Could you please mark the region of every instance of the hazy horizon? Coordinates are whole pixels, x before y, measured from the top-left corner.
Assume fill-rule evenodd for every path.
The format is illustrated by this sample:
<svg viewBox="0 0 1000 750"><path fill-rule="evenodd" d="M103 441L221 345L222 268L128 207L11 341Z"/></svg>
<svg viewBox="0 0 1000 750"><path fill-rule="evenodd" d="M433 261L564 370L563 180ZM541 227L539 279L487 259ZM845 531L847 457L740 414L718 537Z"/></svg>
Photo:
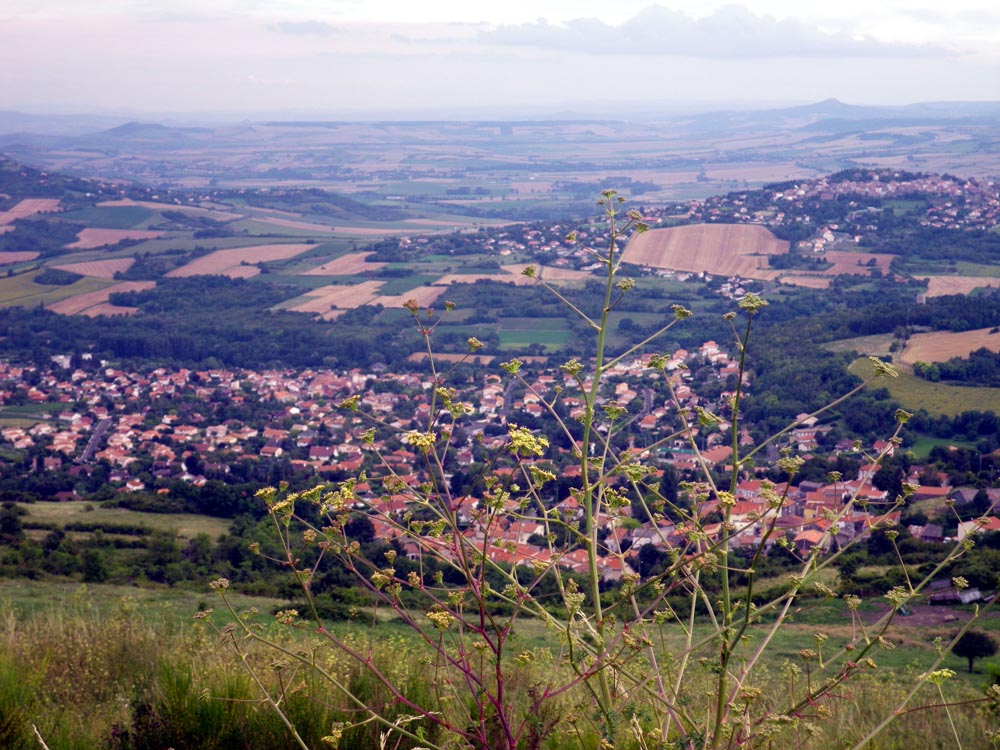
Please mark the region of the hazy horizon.
<svg viewBox="0 0 1000 750"><path fill-rule="evenodd" d="M0 52L0 109L29 113L127 115L199 119L314 114L332 118L470 112L556 113L600 106L609 120L627 116L624 110L753 108L811 103L833 98L856 105L902 105L923 101L1000 101L1000 10L982 0L956 0L943 9L929 0L910 0L887 9L861 0L846 0L833 6L807 7L786 0L746 0L742 5L686 0L657 4L644 0L623 0L610 7L587 0L569 5L551 0L468 3L438 0L415 5L397 0L361 3L354 0L121 0L110 10L99 0L6 0L0 10L6 41Z"/></svg>

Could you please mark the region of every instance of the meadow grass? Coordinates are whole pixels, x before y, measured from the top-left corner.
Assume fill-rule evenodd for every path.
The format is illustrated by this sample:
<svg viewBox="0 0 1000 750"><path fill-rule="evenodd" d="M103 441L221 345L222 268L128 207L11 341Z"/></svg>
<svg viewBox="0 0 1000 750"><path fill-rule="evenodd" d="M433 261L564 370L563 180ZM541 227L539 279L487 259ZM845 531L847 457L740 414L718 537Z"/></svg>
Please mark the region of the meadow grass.
<svg viewBox="0 0 1000 750"><path fill-rule="evenodd" d="M40 502L18 505L28 512L24 520L28 523L40 523L62 527L72 523L142 526L154 531L164 531L176 533L182 540L190 540L202 533L207 534L213 540L228 532L230 522L225 519L202 515L184 513L168 514L141 512L122 508L97 506L81 501L67 502Z"/></svg>
<svg viewBox="0 0 1000 750"><path fill-rule="evenodd" d="M264 647L228 633L219 602L207 594L159 589L1 581L0 592L4 615L0 620L0 746L10 750L38 748L30 726L36 725L51 750L73 750L100 747L121 750L247 748L251 750L294 747L290 734L264 702L247 667L279 698L308 747L319 747L336 722L358 723L367 714L349 706L334 685ZM934 652L927 635L890 637L893 650L880 649L874 659L878 663L817 704L804 707L798 720L783 728L772 746L821 750L858 741L875 722L895 708ZM359 621L329 623L329 630L369 657L406 695L445 711L462 711L462 707L441 698L448 694L448 675L424 657L418 639L406 626L389 622L370 627ZM395 721L407 713L377 680L303 623L282 627L268 613L281 603L229 594L235 611L290 654L300 653ZM768 665L755 684L762 690L759 707L782 708L784 699L807 681L820 679L818 664L804 667L799 650L819 627L793 622L780 628ZM908 707L933 706L903 713L869 748L902 749L956 747L938 695L924 685ZM544 654L554 647L551 634L539 621L525 620L518 625L517 641L531 657L511 675L511 689L523 697L545 681L556 661ZM572 731L572 714L588 705L584 693L569 693L545 720L553 723L545 748L581 747ZM978 703L952 709L964 748L985 748L984 737L997 715ZM971 701L982 696L983 675L964 676L958 658L950 665L958 674L948 687L948 700ZM346 731L339 747L349 750L378 747L385 728L370 722ZM693 669L684 689L696 703L712 684L707 646L703 668ZM675 626L660 644L667 670L684 637ZM832 642L850 636L842 617L822 628ZM816 602L817 614L838 619L843 602ZM633 709L640 724L651 709L637 693ZM209 603L219 608L208 623L192 616ZM623 730L617 748L632 750L642 747ZM408 725L435 740L433 727ZM597 748L597 739L584 737L583 748ZM760 632L754 632L744 646L752 649ZM405 740L398 747L412 747L417 743ZM401 738L389 736L390 748ZM840 663L830 658L833 672Z"/></svg>
<svg viewBox="0 0 1000 750"><path fill-rule="evenodd" d="M955 416L969 410L1000 412L1000 388L981 388L945 385L924 380L904 371L900 371L897 378L880 380L878 385L887 389L892 397L908 410L922 409L933 415ZM858 359L849 366L849 372L863 378L869 378L873 371L871 363L866 359Z"/></svg>

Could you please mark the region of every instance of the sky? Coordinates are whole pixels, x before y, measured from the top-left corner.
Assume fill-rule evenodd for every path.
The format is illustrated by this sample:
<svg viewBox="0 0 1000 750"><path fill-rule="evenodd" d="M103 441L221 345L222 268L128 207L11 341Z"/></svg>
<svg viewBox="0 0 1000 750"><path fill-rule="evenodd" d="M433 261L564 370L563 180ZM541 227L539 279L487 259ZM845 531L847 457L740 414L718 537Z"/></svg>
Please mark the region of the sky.
<svg viewBox="0 0 1000 750"><path fill-rule="evenodd" d="M993 0L836 0L745 0L740 4L702 0L388 0L0 0L0 109L45 113L129 112L213 116L265 115L275 117L453 116L465 112L494 116L585 111L617 119L635 111L809 103L833 97L852 104L902 104L931 101L1000 101L1000 5Z"/></svg>

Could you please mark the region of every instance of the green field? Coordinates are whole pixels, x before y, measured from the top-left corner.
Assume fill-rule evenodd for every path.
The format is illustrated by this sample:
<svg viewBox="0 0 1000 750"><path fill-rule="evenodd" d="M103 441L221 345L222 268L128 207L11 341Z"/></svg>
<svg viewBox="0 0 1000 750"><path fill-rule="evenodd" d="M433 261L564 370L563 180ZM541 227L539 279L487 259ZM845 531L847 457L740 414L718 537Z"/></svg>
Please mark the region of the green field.
<svg viewBox="0 0 1000 750"><path fill-rule="evenodd" d="M385 295L397 295L404 294L418 287L432 284L440 277L436 275L426 275L416 274L411 276L386 279L380 290L380 294Z"/></svg>
<svg viewBox="0 0 1000 750"><path fill-rule="evenodd" d="M896 338L891 334L877 334L873 335L838 340L824 344L823 348L831 352L840 353L856 352L860 354L882 357L890 354L890 346Z"/></svg>
<svg viewBox="0 0 1000 750"><path fill-rule="evenodd" d="M83 502L39 502L19 505L29 513L24 519L26 523L43 523L61 527L71 523L77 523L142 526L154 531L175 532L182 540L189 540L202 533L207 534L213 540L228 532L230 522L225 519L193 514L168 514L139 512L113 507L99 507Z"/></svg>
<svg viewBox="0 0 1000 750"><path fill-rule="evenodd" d="M115 282L89 277L84 277L72 284L64 286L55 286L36 284L33 279L43 271L38 270L10 277L0 278L0 307L34 307L51 304L78 295L103 289Z"/></svg>
<svg viewBox="0 0 1000 750"><path fill-rule="evenodd" d="M101 207L96 206L60 214L60 218L81 222L93 227L120 229L144 228L152 219L161 217L159 213L143 206L123 206L115 207L111 206Z"/></svg>
<svg viewBox="0 0 1000 750"><path fill-rule="evenodd" d="M881 378L875 382L875 387L885 387L896 401L909 410L923 409L933 415L955 416L965 411L992 411L1000 414L1000 388L978 388L959 386L950 386L930 382L900 370L898 378ZM859 359L852 363L849 369L851 373L863 378L871 377L873 370L868 359Z"/></svg>
<svg viewBox="0 0 1000 750"><path fill-rule="evenodd" d="M568 324L563 318L504 318L499 322L500 350L518 349L535 344L543 345L548 351L556 351L565 344L571 334Z"/></svg>

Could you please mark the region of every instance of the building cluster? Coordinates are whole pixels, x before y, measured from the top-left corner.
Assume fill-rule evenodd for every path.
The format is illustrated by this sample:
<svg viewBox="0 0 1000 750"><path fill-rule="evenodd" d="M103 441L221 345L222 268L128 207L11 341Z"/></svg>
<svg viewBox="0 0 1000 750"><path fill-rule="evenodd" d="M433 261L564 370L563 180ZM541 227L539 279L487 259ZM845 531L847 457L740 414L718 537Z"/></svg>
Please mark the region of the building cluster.
<svg viewBox="0 0 1000 750"><path fill-rule="evenodd" d="M172 370L132 371L90 363L77 367L40 368L0 363L0 399L4 406L47 416L1 430L8 462L0 466L0 474L60 472L76 477L102 465L116 491L169 494L175 481L204 486L211 479L225 481L237 463L282 464L300 476L336 479L367 472L368 478L354 487L360 503L371 512L378 536L390 538L398 527L392 523L414 509L415 489L428 478L425 456L399 436L426 428L432 418L428 395L436 386L427 374L320 370ZM703 466L725 466L732 454L726 408L740 373L738 364L709 340L693 351L679 350L650 368L651 354L622 360L608 371L602 405L620 407L617 450L629 452L656 470L645 481L655 488L667 467L681 477L700 477ZM893 499L870 484L875 467L867 464L856 477L825 486L802 481L797 487L771 486L755 476L743 477L730 510L733 548L775 543L780 537L801 554L843 543L898 515L883 518ZM523 370L526 388L491 373L457 385L456 398L471 407L449 451L448 473L467 471L508 443L502 425L552 422L546 413L553 403L567 423L579 418L586 407L571 376L559 369ZM484 552L498 561L533 565L554 555L538 537L549 533L544 517L521 509L484 528L477 497L461 497L454 502L467 521L466 541L474 547L489 539ZM605 546L599 573L612 581L631 571L644 545L663 549L688 543L692 529L660 517L642 523L604 515L599 517ZM804 415L788 438L790 447L803 456L816 449L824 428ZM579 466L568 450L553 444L538 461L569 482L579 477ZM574 519L584 511L573 493L553 506L562 518ZM572 570L584 563L580 551L566 551L557 562ZM706 371L716 384L712 399L699 395ZM370 441L363 438L371 416L385 426ZM691 416L687 436L664 441L682 427L681 413ZM704 515L719 509L719 498L710 496L699 510ZM837 518L850 496L860 501L851 513ZM342 408L343 399L356 394L358 411ZM716 415L707 423L692 416L699 410ZM81 499L72 490L49 500ZM927 488L918 492L947 494L949 488ZM717 534L722 527L708 523L704 533ZM753 444L746 430L739 434L741 444ZM411 539L408 554L422 554ZM9 461L12 451L27 460ZM515 471L499 463L495 471ZM384 482L385 471L397 480Z"/></svg>

